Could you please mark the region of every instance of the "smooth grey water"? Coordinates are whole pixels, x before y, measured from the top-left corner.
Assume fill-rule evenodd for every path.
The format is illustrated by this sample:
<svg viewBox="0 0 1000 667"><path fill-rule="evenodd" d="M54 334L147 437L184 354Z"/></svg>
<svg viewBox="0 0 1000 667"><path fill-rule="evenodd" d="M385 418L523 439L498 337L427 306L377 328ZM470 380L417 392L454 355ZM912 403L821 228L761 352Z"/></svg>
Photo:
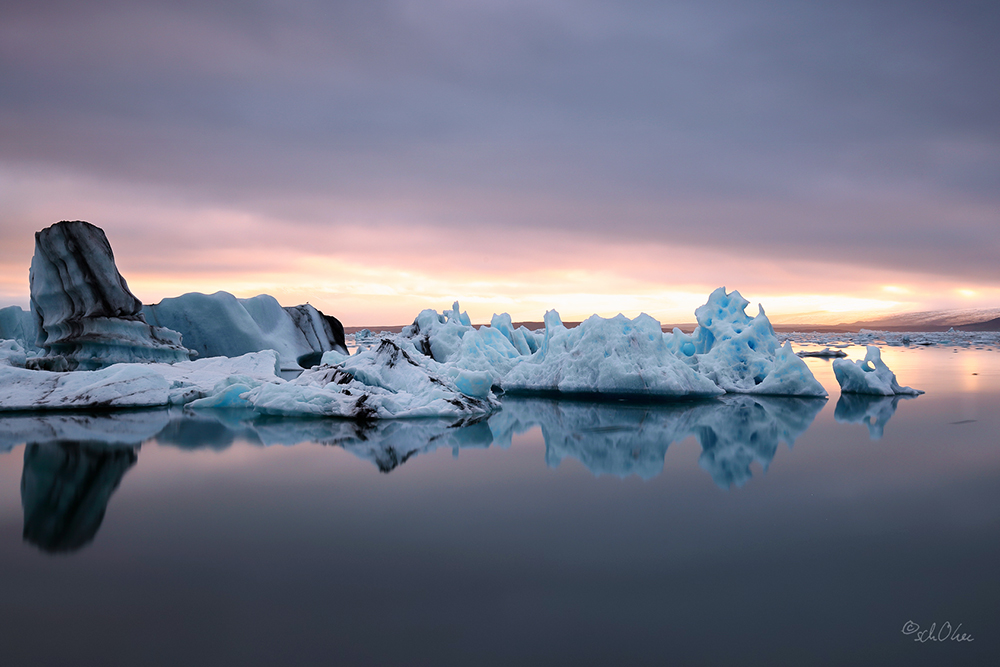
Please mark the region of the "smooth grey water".
<svg viewBox="0 0 1000 667"><path fill-rule="evenodd" d="M245 413L150 411L95 415L6 415L0 422L0 521L0 665L382 664L991 664L998 656L1000 528L1000 354L996 350L888 349L883 356L903 382L929 391L912 400L840 398L827 361L807 361L831 393L829 400L736 397L660 406L509 399L491 419L457 428L443 421L384 422L372 428L328 420L261 420ZM923 627L959 624L975 641L918 642L901 630L910 621Z"/></svg>

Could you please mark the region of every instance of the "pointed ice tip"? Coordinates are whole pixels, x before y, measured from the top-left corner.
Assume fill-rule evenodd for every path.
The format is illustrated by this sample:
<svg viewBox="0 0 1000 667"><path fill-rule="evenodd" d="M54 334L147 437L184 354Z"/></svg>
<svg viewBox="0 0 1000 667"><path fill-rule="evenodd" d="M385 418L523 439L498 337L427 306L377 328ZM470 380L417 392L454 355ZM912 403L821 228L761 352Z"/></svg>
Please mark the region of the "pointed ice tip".
<svg viewBox="0 0 1000 667"><path fill-rule="evenodd" d="M457 299L453 304L453 309L457 314L460 310L460 307L459 302Z"/></svg>

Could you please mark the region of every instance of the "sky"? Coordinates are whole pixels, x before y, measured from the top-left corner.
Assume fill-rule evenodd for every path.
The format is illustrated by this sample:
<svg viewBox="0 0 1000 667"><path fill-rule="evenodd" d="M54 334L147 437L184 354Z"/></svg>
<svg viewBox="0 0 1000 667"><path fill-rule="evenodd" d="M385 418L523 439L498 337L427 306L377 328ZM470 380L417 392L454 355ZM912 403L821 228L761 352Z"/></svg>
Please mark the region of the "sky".
<svg viewBox="0 0 1000 667"><path fill-rule="evenodd" d="M0 305L26 305L34 232L63 219L85 219L105 229L131 290L146 304L189 291L275 295L285 306L309 302L349 325L406 324L423 308L444 309L457 299L476 321L488 322L493 311L534 322L553 307L566 319L646 312L666 322L688 322L711 290L722 285L765 307L772 320L831 323L906 311L1000 306L1000 3L951 1L723 1L453 0L340 2L333 0L148 0L0 2Z"/></svg>

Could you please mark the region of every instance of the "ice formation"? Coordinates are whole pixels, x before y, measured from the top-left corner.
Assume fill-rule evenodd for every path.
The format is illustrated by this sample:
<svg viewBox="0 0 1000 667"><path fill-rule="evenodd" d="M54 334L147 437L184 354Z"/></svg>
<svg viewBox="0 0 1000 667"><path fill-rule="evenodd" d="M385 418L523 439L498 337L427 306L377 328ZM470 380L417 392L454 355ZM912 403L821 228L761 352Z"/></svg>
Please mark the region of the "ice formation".
<svg viewBox="0 0 1000 667"><path fill-rule="evenodd" d="M37 344L46 354L31 360L35 367L56 370L95 369L121 362L172 362L190 359L188 350L182 347L179 333L164 328L151 326L143 319L140 301L129 291L126 281L117 270L110 244L101 228L82 221L62 221L38 232L29 274L32 311L38 333Z"/></svg>
<svg viewBox="0 0 1000 667"><path fill-rule="evenodd" d="M790 344L781 345L762 307L756 317L751 318L744 312L749 303L736 291L727 294L724 287L720 287L711 293L707 303L695 310L698 326L690 336L675 328L667 345L679 355L689 358L695 369L727 392L771 395L826 396L827 392L815 378L804 362L793 353Z"/></svg>
<svg viewBox="0 0 1000 667"><path fill-rule="evenodd" d="M545 315L545 335L538 352L514 366L502 379L502 388L508 393L529 393L597 394L627 396L706 397L722 394L723 390L710 380L696 372L668 349L659 322L644 314L630 320L622 315L607 319L594 315L573 329L564 328L554 310Z"/></svg>
<svg viewBox="0 0 1000 667"><path fill-rule="evenodd" d="M196 406L198 399L206 399L201 405L247 406L238 396L263 383L283 383L277 375L277 354L269 350L232 359L222 358L180 362L175 364L116 364L99 370L60 372L32 370L0 365L0 411L100 408L136 408L191 403Z"/></svg>
<svg viewBox="0 0 1000 667"><path fill-rule="evenodd" d="M895 375L881 359L881 354L878 346L868 345L865 359L856 361L845 359L835 360L832 365L837 380L840 385L842 393L849 393L891 396L896 394L915 395L924 393L923 391L901 386L897 382Z"/></svg>
<svg viewBox="0 0 1000 667"><path fill-rule="evenodd" d="M18 306L11 306L0 309L0 340L14 340L27 352L34 354L38 351L36 345L38 333L34 319L30 311L25 311Z"/></svg>
<svg viewBox="0 0 1000 667"><path fill-rule="evenodd" d="M821 350L813 351L800 351L795 354L800 357L825 358L829 359L846 357L848 354L841 349L832 349L829 347L825 347Z"/></svg>
<svg viewBox="0 0 1000 667"><path fill-rule="evenodd" d="M332 366L320 366L306 371L290 382L278 385L263 385L244 396L257 410L265 414L340 417L362 420L386 418L479 416L491 412L500 406L490 390L492 377L487 373L452 369L450 374L439 364L418 353L408 339L382 339L376 348L360 352Z"/></svg>
<svg viewBox="0 0 1000 667"><path fill-rule="evenodd" d="M230 293L220 291L213 294L190 293L177 297L163 299L160 303L142 307L147 321L180 332L185 346L197 352L200 358L221 356L236 357L247 353L270 349L278 351L282 369L296 370L318 364L323 353L332 349L347 354L342 324L335 318L325 315L309 304L284 308L270 295L261 295L246 299L238 299Z"/></svg>

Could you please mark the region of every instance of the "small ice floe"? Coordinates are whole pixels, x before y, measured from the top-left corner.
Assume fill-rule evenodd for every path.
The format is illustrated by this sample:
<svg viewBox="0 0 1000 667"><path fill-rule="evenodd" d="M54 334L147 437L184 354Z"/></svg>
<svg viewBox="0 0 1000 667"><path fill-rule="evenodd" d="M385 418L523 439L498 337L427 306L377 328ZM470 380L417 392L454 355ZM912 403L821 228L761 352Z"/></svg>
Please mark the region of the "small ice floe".
<svg viewBox="0 0 1000 667"><path fill-rule="evenodd" d="M879 347L868 345L865 359L856 361L845 359L835 360L832 365L834 373L843 393L851 393L890 396L899 394L906 395L917 395L925 392L913 388L900 386L895 375L881 359Z"/></svg>
<svg viewBox="0 0 1000 667"><path fill-rule="evenodd" d="M800 357L825 358L842 358L848 356L842 349L832 349L829 347L825 347L824 349L816 351L801 351L795 353Z"/></svg>

